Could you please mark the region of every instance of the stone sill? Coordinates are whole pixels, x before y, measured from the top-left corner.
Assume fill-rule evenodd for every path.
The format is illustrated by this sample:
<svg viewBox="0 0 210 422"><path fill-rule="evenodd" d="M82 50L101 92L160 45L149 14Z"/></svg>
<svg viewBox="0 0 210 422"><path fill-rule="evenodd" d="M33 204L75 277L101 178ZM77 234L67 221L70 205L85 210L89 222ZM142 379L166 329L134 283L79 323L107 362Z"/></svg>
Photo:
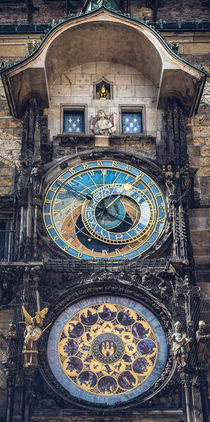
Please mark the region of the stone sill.
<svg viewBox="0 0 210 422"><path fill-rule="evenodd" d="M183 412L182 409L172 410L153 410L146 408L148 409L134 409L129 411L127 410L121 409L116 412L111 410L105 409L102 410L92 409L88 412L85 410L76 409L72 410L54 409L45 409L35 410L32 418L32 422L37 417L43 417L43 420L49 420L45 418L49 418L64 417L79 416L84 417L86 421L88 417L89 421L95 416L103 412L104 416L111 417L117 420L127 419L132 420L136 420L136 417L141 418L142 421L149 421L157 419L161 421L165 419L168 422L175 418L183 416Z"/></svg>
<svg viewBox="0 0 210 422"><path fill-rule="evenodd" d="M55 137L53 137L53 143L61 142L60 143L60 145L64 146L68 146L73 144L82 143L90 143L90 141L94 141L95 140L95 136L99 136L97 135L89 135L83 134L79 135L75 134L61 133L63 134L59 134ZM151 135L147 135L143 133L137 136L132 134L128 135L123 134L115 135L110 135L109 138L110 142L115 141L137 141L146 140L150 142L152 141L155 142L155 138Z"/></svg>

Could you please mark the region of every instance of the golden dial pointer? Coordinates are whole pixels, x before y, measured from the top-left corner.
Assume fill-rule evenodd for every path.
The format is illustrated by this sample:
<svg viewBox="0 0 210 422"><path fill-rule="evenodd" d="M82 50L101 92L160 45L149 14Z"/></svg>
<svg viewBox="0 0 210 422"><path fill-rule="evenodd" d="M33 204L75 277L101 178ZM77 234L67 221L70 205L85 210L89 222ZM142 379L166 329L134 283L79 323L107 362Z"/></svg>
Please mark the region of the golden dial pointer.
<svg viewBox="0 0 210 422"><path fill-rule="evenodd" d="M128 191L128 190L132 189L132 185L128 183L126 184L124 184L123 187L124 191ZM120 194L105 208L107 209L121 197L123 193L121 194Z"/></svg>

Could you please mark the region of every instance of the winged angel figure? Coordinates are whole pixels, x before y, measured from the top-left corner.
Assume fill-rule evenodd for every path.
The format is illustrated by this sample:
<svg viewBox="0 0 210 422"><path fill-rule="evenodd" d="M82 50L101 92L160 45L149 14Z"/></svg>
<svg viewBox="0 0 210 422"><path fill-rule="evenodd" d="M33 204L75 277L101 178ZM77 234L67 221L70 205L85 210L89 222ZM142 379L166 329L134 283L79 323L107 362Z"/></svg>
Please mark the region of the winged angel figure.
<svg viewBox="0 0 210 422"><path fill-rule="evenodd" d="M108 116L104 111L105 110L99 110L97 115L96 116L96 117L91 116L90 124L90 128L92 132L96 135L103 135L107 136L115 132L116 130L116 113L113 113Z"/></svg>
<svg viewBox="0 0 210 422"><path fill-rule="evenodd" d="M22 308L25 318L25 325L26 325L24 333L24 343L23 347L24 361L24 367L31 366L36 366L38 363L38 349L37 342L41 336L43 332L41 328L43 325L43 320L48 311L48 308L44 308L44 309L36 313L36 314L33 318L27 311L23 305Z"/></svg>

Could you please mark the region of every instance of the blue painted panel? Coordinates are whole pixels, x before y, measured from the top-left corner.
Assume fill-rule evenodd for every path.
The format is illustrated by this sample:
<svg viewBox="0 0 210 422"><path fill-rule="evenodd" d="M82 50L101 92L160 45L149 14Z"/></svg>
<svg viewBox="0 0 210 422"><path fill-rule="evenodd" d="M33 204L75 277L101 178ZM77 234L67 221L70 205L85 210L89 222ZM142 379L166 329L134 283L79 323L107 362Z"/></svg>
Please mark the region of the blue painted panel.
<svg viewBox="0 0 210 422"><path fill-rule="evenodd" d="M122 112L122 132L124 133L128 133L137 134L142 132L142 113L140 112Z"/></svg>
<svg viewBox="0 0 210 422"><path fill-rule="evenodd" d="M84 124L84 111L75 111L71 110L73 111L64 111L64 132L79 133L84 132L85 129Z"/></svg>

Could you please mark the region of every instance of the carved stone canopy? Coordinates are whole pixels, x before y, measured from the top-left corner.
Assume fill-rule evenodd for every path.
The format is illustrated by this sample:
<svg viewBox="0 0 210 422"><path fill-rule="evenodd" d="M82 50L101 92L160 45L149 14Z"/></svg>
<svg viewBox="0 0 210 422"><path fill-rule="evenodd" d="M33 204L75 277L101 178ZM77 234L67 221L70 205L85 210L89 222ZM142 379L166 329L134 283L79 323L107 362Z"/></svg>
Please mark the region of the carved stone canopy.
<svg viewBox="0 0 210 422"><path fill-rule="evenodd" d="M166 44L160 36L147 25L132 18L112 12L104 7L100 7L94 11L76 17L70 18L54 27L45 38L39 48L27 59L3 71L2 75L4 86L11 112L15 117L21 117L23 113L25 104L32 96L36 96L39 108L49 107L49 88L60 74L61 67L65 73L69 68L91 62L95 62L103 60L117 62L123 64L134 63L136 69L150 79L156 89L158 107L164 107L169 97L174 96L182 101L187 113L191 115L197 108L205 81L205 74L192 65L188 64L178 57Z"/></svg>

